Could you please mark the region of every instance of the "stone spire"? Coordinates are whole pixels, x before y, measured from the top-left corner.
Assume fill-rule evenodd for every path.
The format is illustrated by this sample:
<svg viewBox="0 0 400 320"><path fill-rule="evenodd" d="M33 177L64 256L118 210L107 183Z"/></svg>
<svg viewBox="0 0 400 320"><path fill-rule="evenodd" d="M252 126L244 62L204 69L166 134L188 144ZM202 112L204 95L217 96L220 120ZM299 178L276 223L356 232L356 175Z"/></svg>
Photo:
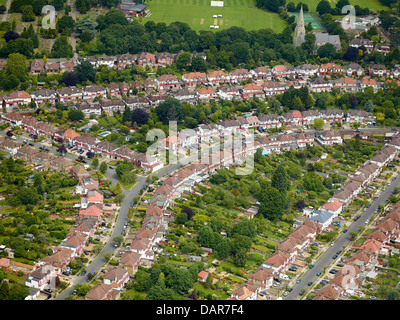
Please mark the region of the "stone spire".
<svg viewBox="0 0 400 320"><path fill-rule="evenodd" d="M303 8L301 5L301 7L298 19L295 30L294 31L293 45L296 47L301 45L301 35L305 36L305 27L303 13Z"/></svg>

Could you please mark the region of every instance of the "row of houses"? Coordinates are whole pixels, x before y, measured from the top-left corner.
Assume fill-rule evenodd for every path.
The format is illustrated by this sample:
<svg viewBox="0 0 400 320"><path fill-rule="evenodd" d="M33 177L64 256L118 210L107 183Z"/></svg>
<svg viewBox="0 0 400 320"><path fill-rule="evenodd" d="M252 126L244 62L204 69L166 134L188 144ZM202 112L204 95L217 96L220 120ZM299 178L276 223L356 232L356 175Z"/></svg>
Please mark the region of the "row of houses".
<svg viewBox="0 0 400 320"><path fill-rule="evenodd" d="M126 146L118 147L106 140L100 141L86 134L80 134L72 129L67 129L61 130L50 124L38 121L33 117L27 114L12 112L13 113L2 114L0 117L0 123L8 123L12 126L18 125L20 128L38 136L38 137L43 136L47 138L56 140L63 143L76 146L99 155L114 159L130 159L132 162L150 172L158 170L163 167L164 164L153 157L148 156L144 153L139 153L127 148ZM23 150L34 149L28 147L24 146ZM30 151L34 154L34 150ZM64 159L66 162L68 159Z"/></svg>
<svg viewBox="0 0 400 320"><path fill-rule="evenodd" d="M329 227L333 221L351 201L373 181L380 173L383 167L389 163L398 155L400 146L400 139L396 134L391 140L384 144L380 150L373 157L357 168L357 169L353 174L349 175L348 179L340 189L335 192L331 199L318 209L310 208L305 208L302 213L310 219L319 223L322 231Z"/></svg>
<svg viewBox="0 0 400 320"><path fill-rule="evenodd" d="M307 218L305 222L285 240L277 245L275 252L252 274L248 276L249 280L232 291L231 299L238 300L255 300L261 291L270 287L273 285L273 278L278 276L287 270L289 266L296 258L296 256L314 242L316 236L328 228L332 222L342 211L345 205L349 203L361 190L379 174L381 168L393 159L398 154L400 146L400 137L395 136L390 142L386 143L378 153L364 165L359 167L350 180L323 205L318 210L307 208L303 211ZM261 146L265 147L263 141L270 142L267 137L262 137ZM339 273L332 284L339 279ZM333 286L327 286L328 290ZM346 197L341 195L346 194ZM321 295L324 295L323 290Z"/></svg>
<svg viewBox="0 0 400 320"><path fill-rule="evenodd" d="M98 228L103 214L103 202L104 198L102 194L98 189L98 181L92 177L83 167L71 169L71 175L79 179L78 186L84 190L81 195L81 203L85 203L85 206L78 206L78 213L76 219L76 224L69 231L65 238L56 246L52 248L53 253L41 259L35 264L34 268L25 281L25 285L30 288L34 289L35 293L29 295L27 299L34 299L40 291L49 288L56 288L56 279L61 273L65 271L70 262L76 257L81 255L89 240ZM92 187L88 186L92 183Z"/></svg>
<svg viewBox="0 0 400 320"><path fill-rule="evenodd" d="M399 242L400 220L400 203L396 203L384 216L379 218L371 233L367 234L364 242L358 245L355 254L346 260L344 266L335 274L333 278L328 281L328 284L318 291L313 300L342 300L352 295L362 296L364 294L358 289L364 285L366 279L374 279L378 275L377 268L382 262L382 258L386 257L391 254L395 246Z"/></svg>
<svg viewBox="0 0 400 320"><path fill-rule="evenodd" d="M361 76L366 74L380 76L398 77L399 66L395 66L392 70L388 70L383 65L377 64L372 64L362 68L358 63L352 63L342 66L332 63L316 65L306 63L296 66L292 66L288 64L279 64L272 67L260 66L250 70L239 68L229 72L222 70L214 70L207 73L203 72L190 72L182 75L182 82L187 86L191 86L205 84L215 85L223 83L239 83L246 80L253 79L261 79L268 80L290 78L304 79L314 76L336 75ZM85 60L90 62L95 67L106 66L110 68L123 69L130 66L149 66L154 68L167 66L172 64L179 56L182 52L175 54L164 52L156 54L152 54L148 52L143 52L137 55L125 54L115 57L104 55L97 57L91 57L79 58L76 64L78 64ZM390 46L383 44L377 44L375 47L371 40L357 38L350 41L350 46L358 48L365 48L369 52L374 49L379 52L386 54L390 51ZM198 56L206 60L206 54L195 52L191 54L192 58ZM167 77L158 80L161 84ZM172 80L178 81L178 78L169 78ZM385 70L383 74L381 70Z"/></svg>
<svg viewBox="0 0 400 320"><path fill-rule="evenodd" d="M272 286L274 279L287 269L299 253L309 247L314 241L318 233L320 228L318 223L310 220L307 220L302 223L300 227L295 231L285 240L278 245L274 253L260 265L254 273L249 274L247 282L240 285L231 292L230 300L256 300L260 292Z"/></svg>

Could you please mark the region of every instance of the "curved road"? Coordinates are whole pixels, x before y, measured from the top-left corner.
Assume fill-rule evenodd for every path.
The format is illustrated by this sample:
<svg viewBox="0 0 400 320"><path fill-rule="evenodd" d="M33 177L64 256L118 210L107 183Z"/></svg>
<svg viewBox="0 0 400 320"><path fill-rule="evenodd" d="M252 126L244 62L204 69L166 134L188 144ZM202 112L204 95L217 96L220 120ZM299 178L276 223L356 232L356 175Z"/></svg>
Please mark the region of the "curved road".
<svg viewBox="0 0 400 320"><path fill-rule="evenodd" d="M125 222L129 220L128 213L132 199L140 194L140 191L145 183L147 177L139 176L134 187L129 190L124 190L123 193L125 197L121 203L120 210L112 233L102 250L89 264L86 269L87 273L97 273L102 267L106 261L104 255L108 253L112 255L116 249L113 243L113 238L121 235ZM55 297L54 300L62 300L73 293L74 286L78 284L82 284L87 282L87 276L76 275L69 286L69 287ZM170 174L179 168L179 164L174 164L163 168L152 175L161 178L165 175ZM114 172L109 169L106 173L107 177L114 182L116 179Z"/></svg>

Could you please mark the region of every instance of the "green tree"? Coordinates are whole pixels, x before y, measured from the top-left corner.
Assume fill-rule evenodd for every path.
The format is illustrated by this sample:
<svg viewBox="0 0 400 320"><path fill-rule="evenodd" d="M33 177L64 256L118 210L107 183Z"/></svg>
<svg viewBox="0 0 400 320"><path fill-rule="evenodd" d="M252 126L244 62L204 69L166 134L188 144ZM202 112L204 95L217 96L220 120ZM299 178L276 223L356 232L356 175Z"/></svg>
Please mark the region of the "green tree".
<svg viewBox="0 0 400 320"><path fill-rule="evenodd" d="M164 124L169 124L169 121L179 121L183 119L183 114L182 105L180 101L174 98L168 97L170 98L167 98L161 103L157 106L155 110L158 117Z"/></svg>
<svg viewBox="0 0 400 320"><path fill-rule="evenodd" d="M88 81L94 82L95 78L96 72L92 65L89 61L83 61L76 67L76 71L78 75L80 83Z"/></svg>
<svg viewBox="0 0 400 320"><path fill-rule="evenodd" d="M119 182L118 182L115 187L114 189L114 193L118 195L122 193L122 191L123 191L121 186Z"/></svg>
<svg viewBox="0 0 400 320"><path fill-rule="evenodd" d="M26 57L23 55L19 53L13 53L8 56L6 64L6 72L8 76L12 75L18 78L25 76L27 73L27 64Z"/></svg>
<svg viewBox="0 0 400 320"><path fill-rule="evenodd" d="M35 17L36 18L31 5L27 5L23 7L22 12L22 21L28 22L35 21Z"/></svg>
<svg viewBox="0 0 400 320"><path fill-rule="evenodd" d="M271 186L276 189L280 192L286 194L290 187L290 182L289 177L285 169L282 164L280 164L275 171L272 177L271 182Z"/></svg>
<svg viewBox="0 0 400 320"><path fill-rule="evenodd" d="M99 166L99 162L98 157L95 157L92 161L92 165L95 169L96 168Z"/></svg>
<svg viewBox="0 0 400 320"><path fill-rule="evenodd" d="M285 193L280 192L279 190L271 186L266 186L261 188L262 189L258 198L260 203L259 209L259 213L263 215L266 219L272 220L277 219L281 217L287 201Z"/></svg>
<svg viewBox="0 0 400 320"><path fill-rule="evenodd" d="M190 52L185 52L181 54L180 54L177 59L175 63L178 70L181 71L186 70L188 67L191 60L191 56Z"/></svg>
<svg viewBox="0 0 400 320"><path fill-rule="evenodd" d="M107 170L108 168L108 166L106 162L102 162L100 165L100 169L99 167L100 172L104 174Z"/></svg>
<svg viewBox="0 0 400 320"><path fill-rule="evenodd" d="M323 119L319 118L315 118L317 119L314 119L314 123L313 124L315 129L320 130L324 127L324 123L325 124Z"/></svg>
<svg viewBox="0 0 400 320"><path fill-rule="evenodd" d="M71 32L73 31L75 26L75 22L73 18L70 16L66 15L62 17L57 21L58 31L61 33L64 29L68 28Z"/></svg>
<svg viewBox="0 0 400 320"><path fill-rule="evenodd" d="M68 113L68 119L69 119L76 122L77 121L82 120L84 119L84 115L82 111L80 110L75 109L71 109Z"/></svg>
<svg viewBox="0 0 400 320"><path fill-rule="evenodd" d="M60 36L60 37L56 39L53 45L51 52L51 57L56 58L72 58L74 54L72 46L68 43L68 38L65 36Z"/></svg>

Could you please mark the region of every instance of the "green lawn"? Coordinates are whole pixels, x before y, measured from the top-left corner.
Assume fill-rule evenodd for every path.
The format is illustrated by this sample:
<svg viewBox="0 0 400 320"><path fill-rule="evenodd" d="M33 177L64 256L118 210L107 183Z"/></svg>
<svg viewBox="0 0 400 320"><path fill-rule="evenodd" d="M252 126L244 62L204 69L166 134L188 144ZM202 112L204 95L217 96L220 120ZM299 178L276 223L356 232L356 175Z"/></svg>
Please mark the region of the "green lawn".
<svg viewBox="0 0 400 320"><path fill-rule="evenodd" d="M372 10L384 10L389 8L381 4L379 0L366 0L362 1L358 0L349 0L350 4L356 6L354 5L358 5L362 8L368 8ZM304 3L308 5L310 11L315 11L316 8L320 0L295 0L297 1L293 1L296 5L300 2ZM328 0L330 3L331 7L334 7L337 1L333 0Z"/></svg>
<svg viewBox="0 0 400 320"><path fill-rule="evenodd" d="M192 29L196 31L205 30L216 30L227 29L233 26L243 27L247 30L256 30L264 28L270 28L276 32L281 32L286 26L286 22L280 18L278 14L265 11L254 6L254 0L224 0L224 7L210 7L211 0L152 0L147 2L148 8L153 14L149 17L143 18L143 24L147 21L164 22L168 25L172 22L177 21L188 23ZM218 25L220 29L210 29L210 25ZM213 15L222 15L222 18L213 18Z"/></svg>

